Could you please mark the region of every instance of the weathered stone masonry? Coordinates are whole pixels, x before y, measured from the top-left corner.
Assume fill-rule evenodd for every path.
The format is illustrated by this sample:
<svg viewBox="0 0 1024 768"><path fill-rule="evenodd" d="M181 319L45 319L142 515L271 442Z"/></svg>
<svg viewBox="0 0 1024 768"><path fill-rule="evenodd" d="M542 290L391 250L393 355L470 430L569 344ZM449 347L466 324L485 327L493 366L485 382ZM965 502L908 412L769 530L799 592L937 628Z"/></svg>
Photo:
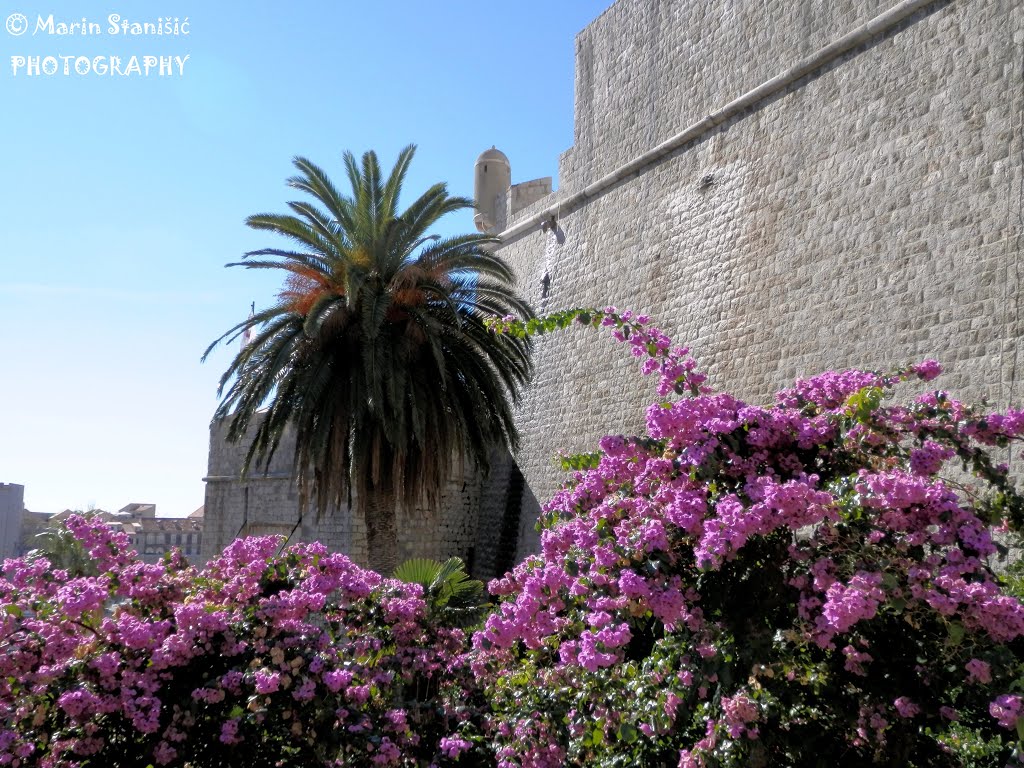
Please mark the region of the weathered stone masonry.
<svg viewBox="0 0 1024 768"><path fill-rule="evenodd" d="M1024 331L1020 309L1024 84L1024 7L1016 0L949 0L899 3L876 0L620 0L576 37L576 140L559 162L560 190L509 217L500 254L514 265L527 296L543 310L610 304L646 312L678 341L689 344L714 385L759 402L795 378L833 367L884 367L935 356L949 371L941 383L964 398L1020 403ZM520 517L519 556L536 548L537 501L549 497L564 478L550 459L560 450L590 450L602 434L640 431L644 407L655 395L628 355L591 329L539 339L536 349L538 375L518 416L524 442L517 459L527 485ZM557 217L557 232L540 230L552 214Z"/></svg>
<svg viewBox="0 0 1024 768"><path fill-rule="evenodd" d="M236 537L254 535L283 535L291 542L320 541L335 551L346 553L358 563L367 564L365 522L346 508L329 510L320 520L312 509L301 513L292 467L295 435L286 435L269 466L254 466L247 477L240 476L249 442L228 443L224 422L211 425L210 455L206 480L206 528L204 532L202 554L205 560L216 555ZM451 478L438 510L399 517L399 558L428 557L441 560L454 556L463 558L476 572L491 575L502 561L501 519L512 465L506 454L494 457L494 471L486 478L469 466ZM489 510L495 510L496 520L486 517ZM514 538L504 548L515 548Z"/></svg>

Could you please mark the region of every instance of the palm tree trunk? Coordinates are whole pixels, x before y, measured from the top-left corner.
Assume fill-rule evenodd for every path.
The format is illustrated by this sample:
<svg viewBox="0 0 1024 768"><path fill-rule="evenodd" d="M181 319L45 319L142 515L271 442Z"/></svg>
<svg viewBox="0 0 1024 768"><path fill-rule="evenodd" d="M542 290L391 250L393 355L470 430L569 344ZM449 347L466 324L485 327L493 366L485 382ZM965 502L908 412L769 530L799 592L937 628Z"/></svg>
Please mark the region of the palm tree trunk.
<svg viewBox="0 0 1024 768"><path fill-rule="evenodd" d="M366 505L364 515L367 532L367 559L368 567L386 577L391 577L398 563L397 519L395 494L391 492L376 492Z"/></svg>

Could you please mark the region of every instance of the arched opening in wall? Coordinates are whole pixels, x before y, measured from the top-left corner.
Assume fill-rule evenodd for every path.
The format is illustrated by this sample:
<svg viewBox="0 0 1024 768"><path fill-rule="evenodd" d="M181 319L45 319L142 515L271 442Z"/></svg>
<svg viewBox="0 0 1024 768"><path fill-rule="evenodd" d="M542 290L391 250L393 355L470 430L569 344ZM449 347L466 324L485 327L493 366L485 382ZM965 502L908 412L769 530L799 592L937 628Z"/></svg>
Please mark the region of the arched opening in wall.
<svg viewBox="0 0 1024 768"><path fill-rule="evenodd" d="M496 576L500 576L511 570L516 563L516 559L522 506L525 484L525 478L517 464L513 463L509 477L506 498L506 502L494 565Z"/></svg>

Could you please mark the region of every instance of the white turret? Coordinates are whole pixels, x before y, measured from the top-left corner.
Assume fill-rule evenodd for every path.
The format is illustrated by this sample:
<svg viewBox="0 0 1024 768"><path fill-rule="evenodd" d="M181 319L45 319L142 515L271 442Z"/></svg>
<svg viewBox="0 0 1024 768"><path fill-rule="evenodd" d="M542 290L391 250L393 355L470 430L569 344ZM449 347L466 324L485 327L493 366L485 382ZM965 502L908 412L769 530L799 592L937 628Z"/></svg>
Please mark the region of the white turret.
<svg viewBox="0 0 1024 768"><path fill-rule="evenodd" d="M474 221L478 231L491 234L499 232L505 226L508 190L511 184L511 173L509 159L493 146L482 153L476 161L475 174L474 200L477 210Z"/></svg>

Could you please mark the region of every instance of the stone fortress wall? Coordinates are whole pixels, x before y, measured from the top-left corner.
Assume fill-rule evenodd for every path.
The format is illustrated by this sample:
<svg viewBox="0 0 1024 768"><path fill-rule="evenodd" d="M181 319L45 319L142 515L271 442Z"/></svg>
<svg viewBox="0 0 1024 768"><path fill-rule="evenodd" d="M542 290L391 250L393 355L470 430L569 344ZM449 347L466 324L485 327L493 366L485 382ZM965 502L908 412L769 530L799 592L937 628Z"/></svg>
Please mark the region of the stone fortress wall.
<svg viewBox="0 0 1024 768"><path fill-rule="evenodd" d="M345 508L328 510L320 520L314 508L301 513L293 474L294 436L286 436L268 467L254 464L247 478L240 475L249 441L227 442L225 424L217 421L211 426L210 453L206 481L205 516L202 556L204 560L215 556L229 543L239 536L280 535L292 542L320 541L332 550L345 553L359 564L367 565L366 528L363 519ZM416 556L442 560L454 556L461 557L473 571L490 575L502 569L515 545L515 533L501 531L512 464L507 455L497 454L491 474L485 478L470 465L452 478L436 513L419 510L413 515L399 516L399 562Z"/></svg>
<svg viewBox="0 0 1024 768"><path fill-rule="evenodd" d="M714 386L760 402L795 378L838 367L885 368L934 356L948 369L940 384L969 400L1024 402L1024 321L1020 305L1024 189L1024 8L1018 0L619 0L576 38L575 142L559 159L560 190L517 212L506 210L500 252L519 274L521 291L541 312L580 306L616 305L649 314L675 341L689 345ZM537 376L518 417L524 443L516 459L526 481L520 515L518 557L537 548L538 500L549 498L566 476L551 462L557 451L592 450L602 434L641 432L644 408L656 395L629 354L603 333L578 329L537 340Z"/></svg>

